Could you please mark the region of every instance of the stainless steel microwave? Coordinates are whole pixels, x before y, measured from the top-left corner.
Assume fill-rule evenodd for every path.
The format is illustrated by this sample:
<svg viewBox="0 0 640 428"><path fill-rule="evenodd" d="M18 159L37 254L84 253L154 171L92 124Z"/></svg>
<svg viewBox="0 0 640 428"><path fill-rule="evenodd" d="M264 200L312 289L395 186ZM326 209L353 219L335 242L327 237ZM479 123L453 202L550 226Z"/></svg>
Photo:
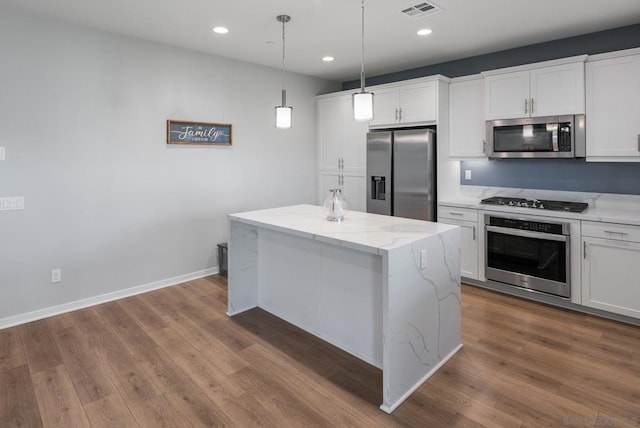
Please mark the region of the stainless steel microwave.
<svg viewBox="0 0 640 428"><path fill-rule="evenodd" d="M585 120L585 115L567 115L563 116L554 116L486 121L486 129L489 158L576 158L585 157L586 153Z"/></svg>

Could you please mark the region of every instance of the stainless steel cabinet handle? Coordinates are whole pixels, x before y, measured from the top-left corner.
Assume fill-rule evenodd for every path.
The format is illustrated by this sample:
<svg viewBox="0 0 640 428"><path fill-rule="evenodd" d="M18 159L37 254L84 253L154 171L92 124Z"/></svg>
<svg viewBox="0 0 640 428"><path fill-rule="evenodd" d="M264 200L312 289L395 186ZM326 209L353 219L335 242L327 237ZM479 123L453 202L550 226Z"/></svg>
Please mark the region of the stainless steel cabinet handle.
<svg viewBox="0 0 640 428"><path fill-rule="evenodd" d="M528 99L525 99L525 104L524 113L527 114L528 114Z"/></svg>
<svg viewBox="0 0 640 428"><path fill-rule="evenodd" d="M476 226L474 226L472 227L473 233L473 241L476 241Z"/></svg>
<svg viewBox="0 0 640 428"><path fill-rule="evenodd" d="M399 121L402 122L403 118L403 112L402 108L399 108Z"/></svg>
<svg viewBox="0 0 640 428"><path fill-rule="evenodd" d="M449 212L450 215L459 216L463 216L464 214L465 213L453 212Z"/></svg>
<svg viewBox="0 0 640 428"><path fill-rule="evenodd" d="M395 111L395 120L398 121L399 119L398 108L396 108Z"/></svg>
<svg viewBox="0 0 640 428"><path fill-rule="evenodd" d="M612 234L616 234L621 236L625 236L629 234L626 232L615 231L607 230L603 231L606 233Z"/></svg>
<svg viewBox="0 0 640 428"><path fill-rule="evenodd" d="M531 114L534 114L535 109L534 106L534 100L535 99L531 98Z"/></svg>
<svg viewBox="0 0 640 428"><path fill-rule="evenodd" d="M486 140L483 140L483 153L486 154L487 152L487 147ZM640 147L640 142L639 145Z"/></svg>
<svg viewBox="0 0 640 428"><path fill-rule="evenodd" d="M583 258L586 259L587 257L587 244L585 240L583 243Z"/></svg>

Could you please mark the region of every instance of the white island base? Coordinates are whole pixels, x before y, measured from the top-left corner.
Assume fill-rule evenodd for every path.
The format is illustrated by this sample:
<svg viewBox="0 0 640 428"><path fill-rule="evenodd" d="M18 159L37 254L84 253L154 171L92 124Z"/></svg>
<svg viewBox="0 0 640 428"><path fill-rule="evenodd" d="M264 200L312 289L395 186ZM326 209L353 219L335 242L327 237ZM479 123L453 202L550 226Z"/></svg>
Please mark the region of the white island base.
<svg viewBox="0 0 640 428"><path fill-rule="evenodd" d="M391 413L429 377L461 348L460 260L459 227L441 224L351 211L342 223L325 221L320 206L298 205L230 215L229 269L228 278L228 315L232 316L258 306L383 370L383 411Z"/></svg>

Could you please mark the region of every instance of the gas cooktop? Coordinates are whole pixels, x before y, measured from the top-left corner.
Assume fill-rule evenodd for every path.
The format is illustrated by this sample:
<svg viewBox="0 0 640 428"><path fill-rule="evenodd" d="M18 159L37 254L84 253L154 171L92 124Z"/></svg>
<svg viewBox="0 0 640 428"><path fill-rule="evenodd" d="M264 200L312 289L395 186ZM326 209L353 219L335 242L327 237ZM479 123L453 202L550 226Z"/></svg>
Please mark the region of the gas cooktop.
<svg viewBox="0 0 640 428"><path fill-rule="evenodd" d="M481 200L481 204L497 205L541 209L579 213L586 211L588 207L588 203L544 200L504 197L492 197Z"/></svg>

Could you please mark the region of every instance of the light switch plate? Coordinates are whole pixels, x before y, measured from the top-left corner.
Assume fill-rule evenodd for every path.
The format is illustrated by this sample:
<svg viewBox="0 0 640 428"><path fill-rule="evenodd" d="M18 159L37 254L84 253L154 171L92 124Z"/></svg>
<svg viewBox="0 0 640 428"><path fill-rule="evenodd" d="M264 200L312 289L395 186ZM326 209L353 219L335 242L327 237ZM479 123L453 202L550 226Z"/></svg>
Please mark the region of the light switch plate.
<svg viewBox="0 0 640 428"><path fill-rule="evenodd" d="M465 180L471 180L471 175L472 171L470 170L465 170Z"/></svg>
<svg viewBox="0 0 640 428"><path fill-rule="evenodd" d="M5 159L5 147L1 146L0 147L0 161L4 161Z"/></svg>
<svg viewBox="0 0 640 428"><path fill-rule="evenodd" d="M17 210L24 210L24 197L6 197L4 198L0 198L0 211Z"/></svg>

